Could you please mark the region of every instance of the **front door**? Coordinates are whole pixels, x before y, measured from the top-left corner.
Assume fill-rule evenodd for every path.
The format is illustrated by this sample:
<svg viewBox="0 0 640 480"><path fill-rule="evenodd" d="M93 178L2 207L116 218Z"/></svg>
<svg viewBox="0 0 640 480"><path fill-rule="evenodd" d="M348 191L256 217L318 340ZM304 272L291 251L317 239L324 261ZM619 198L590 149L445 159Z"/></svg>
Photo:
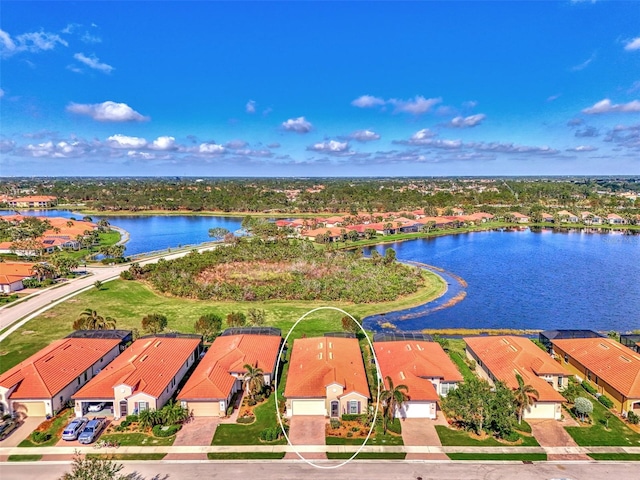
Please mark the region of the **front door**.
<svg viewBox="0 0 640 480"><path fill-rule="evenodd" d="M338 417L339 415L339 402L337 401L332 401L331 404L331 417Z"/></svg>
<svg viewBox="0 0 640 480"><path fill-rule="evenodd" d="M120 417L126 417L128 414L128 408L127 401L121 401L120 404Z"/></svg>

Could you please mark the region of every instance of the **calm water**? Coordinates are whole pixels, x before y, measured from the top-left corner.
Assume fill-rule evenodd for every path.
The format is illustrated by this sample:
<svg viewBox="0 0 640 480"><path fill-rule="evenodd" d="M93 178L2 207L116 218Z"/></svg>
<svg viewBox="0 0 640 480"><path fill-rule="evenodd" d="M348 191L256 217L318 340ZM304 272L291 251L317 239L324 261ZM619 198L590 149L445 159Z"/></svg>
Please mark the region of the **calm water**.
<svg viewBox="0 0 640 480"><path fill-rule="evenodd" d="M103 217L92 215L91 217L95 223L101 218L105 218L114 226L120 227L130 233L130 239L126 244L126 255L133 255L145 252L198 244L212 240L207 233L210 228L221 227L233 232L240 229L242 218L238 217L190 216L108 216ZM44 211L21 211L22 214L29 215L60 217L82 219L83 215L63 210L48 210ZM0 215L9 214L14 212L0 211Z"/></svg>
<svg viewBox="0 0 640 480"><path fill-rule="evenodd" d="M640 235L624 235L619 233L593 234L576 232L558 233L548 230L537 233L526 230L481 232L409 241L375 248L383 254L386 248L394 248L399 259L418 261L443 268L465 279L468 284L466 298L455 306L405 320L394 322L394 315L387 315L386 320L396 324L398 329L407 331L428 328L464 327L469 328L582 328L600 330L614 329L623 331L640 328Z"/></svg>
<svg viewBox="0 0 640 480"><path fill-rule="evenodd" d="M585 328L599 330L623 330L640 329L640 235L624 235L619 233L593 234L579 232L559 233L548 230L536 233L527 230L479 232L405 242L375 247L382 255L387 247L395 248L399 259L420 262L442 268L464 279L468 283L465 300L448 309L437 309L447 298L421 309L365 320L366 326L378 331L383 321L393 322L400 330L419 330L425 328L465 327L470 328ZM240 228L241 218L196 216L106 216L109 222L128 231L131 239L126 245L126 255L207 242L209 228L222 227L234 232ZM79 214L61 210L24 212L32 214L81 218ZM452 278L447 277L454 295L462 290ZM95 222L101 217L93 216Z"/></svg>

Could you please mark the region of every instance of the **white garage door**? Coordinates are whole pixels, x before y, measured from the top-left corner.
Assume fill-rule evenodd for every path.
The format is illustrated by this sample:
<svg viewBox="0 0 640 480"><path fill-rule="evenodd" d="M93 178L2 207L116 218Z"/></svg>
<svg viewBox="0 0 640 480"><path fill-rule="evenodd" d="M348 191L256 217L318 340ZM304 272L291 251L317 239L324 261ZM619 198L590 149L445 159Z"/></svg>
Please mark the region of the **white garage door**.
<svg viewBox="0 0 640 480"><path fill-rule="evenodd" d="M199 417L218 417L220 413L219 401L213 402L188 402L187 408L192 411L194 416Z"/></svg>
<svg viewBox="0 0 640 480"><path fill-rule="evenodd" d="M545 402L536 402L534 405L525 411L523 417L526 419L552 419L556 418L556 403Z"/></svg>
<svg viewBox="0 0 640 480"><path fill-rule="evenodd" d="M436 402L406 402L403 408L403 411L400 411L398 416L402 418L429 418L433 419L436 418Z"/></svg>
<svg viewBox="0 0 640 480"><path fill-rule="evenodd" d="M327 414L324 399L318 400L292 400L292 415L319 415L326 416Z"/></svg>
<svg viewBox="0 0 640 480"><path fill-rule="evenodd" d="M13 411L26 414L27 416L36 417L42 417L46 416L46 412L45 403L42 401L37 401L33 402L13 402Z"/></svg>

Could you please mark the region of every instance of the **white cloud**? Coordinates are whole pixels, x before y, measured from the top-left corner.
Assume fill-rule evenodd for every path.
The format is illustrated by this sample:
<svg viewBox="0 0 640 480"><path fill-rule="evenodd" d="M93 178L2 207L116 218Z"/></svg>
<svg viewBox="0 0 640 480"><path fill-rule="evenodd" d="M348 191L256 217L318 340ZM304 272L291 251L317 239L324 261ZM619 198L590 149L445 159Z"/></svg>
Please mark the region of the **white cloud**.
<svg viewBox="0 0 640 480"><path fill-rule="evenodd" d="M640 100L635 100L622 104L612 104L610 99L606 98L596 103L591 107L583 109L581 113L590 114L619 113L640 112Z"/></svg>
<svg viewBox="0 0 640 480"><path fill-rule="evenodd" d="M225 148L221 145L213 143L202 143L198 148L198 152L204 154L221 154L225 152Z"/></svg>
<svg viewBox="0 0 640 480"><path fill-rule="evenodd" d="M85 56L82 52L74 54L74 58L88 67L108 74L115 68L101 61L94 55L90 57Z"/></svg>
<svg viewBox="0 0 640 480"><path fill-rule="evenodd" d="M552 102L558 99L561 95L562 94L556 94L549 96L546 100L546 102Z"/></svg>
<svg viewBox="0 0 640 480"><path fill-rule="evenodd" d="M231 140L225 144L225 147L230 149L237 150L247 147L248 143L248 142L241 140Z"/></svg>
<svg viewBox="0 0 640 480"><path fill-rule="evenodd" d="M175 142L175 138L171 136L160 136L149 145L149 148L155 150L161 150L166 151L171 150L175 150L178 148Z"/></svg>
<svg viewBox="0 0 640 480"><path fill-rule="evenodd" d="M129 150L126 155L131 158L138 159L147 160L151 160L155 159L155 155L153 153L145 152L141 152L133 150Z"/></svg>
<svg viewBox="0 0 640 480"><path fill-rule="evenodd" d="M486 114L478 114L469 116L466 117L458 116L452 119L448 126L455 128L469 128L474 127L478 125L486 118Z"/></svg>
<svg viewBox="0 0 640 480"><path fill-rule="evenodd" d="M629 51L633 51L640 50L640 37L636 37L636 38L629 40L624 47L624 50Z"/></svg>
<svg viewBox="0 0 640 480"><path fill-rule="evenodd" d="M81 41L87 44L92 44L101 43L102 39L98 36L90 34L89 32L85 32L80 38Z"/></svg>
<svg viewBox="0 0 640 480"><path fill-rule="evenodd" d="M68 158L86 156L91 151L91 146L83 142L75 140L68 141L61 141L54 143L53 141L49 141L37 144L29 144L22 148L20 152L21 154L37 158L42 158L46 157L51 158Z"/></svg>
<svg viewBox="0 0 640 480"><path fill-rule="evenodd" d="M479 104L477 103L479 102L471 100L473 101L467 101L462 104L464 108L474 108Z"/></svg>
<svg viewBox="0 0 640 480"><path fill-rule="evenodd" d="M566 151L579 152L589 152L598 150L598 148L593 146L580 145L580 146L575 147L566 149Z"/></svg>
<svg viewBox="0 0 640 480"><path fill-rule="evenodd" d="M0 89L0 98L3 98L5 94L5 92L1 87Z"/></svg>
<svg viewBox="0 0 640 480"><path fill-rule="evenodd" d="M107 101L99 104L84 104L70 103L66 108L69 112L82 115L87 115L97 121L123 122L134 121L144 121L149 120L149 117L144 116L134 110L125 103L118 103L111 101Z"/></svg>
<svg viewBox="0 0 640 480"><path fill-rule="evenodd" d="M246 105L245 108L246 112L252 114L256 112L256 102L253 100L249 100Z"/></svg>
<svg viewBox="0 0 640 480"><path fill-rule="evenodd" d="M571 72L572 71L580 71L584 69L588 66L594 61L596 57L596 53L594 52L588 59L581 63L577 65L570 67Z"/></svg>
<svg viewBox="0 0 640 480"><path fill-rule="evenodd" d="M422 96L418 95L414 99L406 100L391 99L387 102L395 106L395 111L409 113L416 115L424 114L437 104L442 102L442 98L430 98L428 99Z"/></svg>
<svg viewBox="0 0 640 480"><path fill-rule="evenodd" d="M0 30L0 51L3 57L8 57L14 54L22 52L29 52L36 53L42 51L52 50L58 45L68 46L68 43L57 34L41 31L24 33L16 36L15 41L7 31Z"/></svg>
<svg viewBox="0 0 640 480"><path fill-rule="evenodd" d="M366 142L378 140L382 137L375 132L370 130L357 130L350 135L349 138L361 142Z"/></svg>
<svg viewBox="0 0 640 480"><path fill-rule="evenodd" d="M328 141L320 142L307 147L308 150L313 151L331 154L343 154L348 152L349 148L348 142L341 142L333 140Z"/></svg>
<svg viewBox="0 0 640 480"><path fill-rule="evenodd" d="M300 117L293 119L289 119L281 124L284 129L288 131L293 131L299 133L308 133L313 128L311 123L306 120L305 117Z"/></svg>
<svg viewBox="0 0 640 480"><path fill-rule="evenodd" d="M490 142L490 143L479 142L470 144L469 145L480 151L487 151L501 153L526 154L557 154L558 151L547 146L533 146L515 145L511 143Z"/></svg>
<svg viewBox="0 0 640 480"><path fill-rule="evenodd" d="M351 105L361 108L369 108L377 106L381 106L385 104L385 100L381 98L368 95L362 95L356 99L351 102Z"/></svg>
<svg viewBox="0 0 640 480"><path fill-rule="evenodd" d="M16 145L14 141L12 140L4 139L0 139L0 153L8 153L14 149Z"/></svg>
<svg viewBox="0 0 640 480"><path fill-rule="evenodd" d="M147 142L145 138L128 136L117 134L112 136L108 137L107 141L108 145L114 148L143 148L147 146Z"/></svg>

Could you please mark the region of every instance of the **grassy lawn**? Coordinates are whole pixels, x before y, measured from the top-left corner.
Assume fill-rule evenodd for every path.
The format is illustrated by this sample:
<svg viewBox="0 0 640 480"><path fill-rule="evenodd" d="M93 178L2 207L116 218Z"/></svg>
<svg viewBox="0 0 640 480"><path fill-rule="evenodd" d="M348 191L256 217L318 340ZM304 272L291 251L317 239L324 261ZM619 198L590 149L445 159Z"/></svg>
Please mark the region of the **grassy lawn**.
<svg viewBox="0 0 640 480"><path fill-rule="evenodd" d="M404 453L383 453L361 452L363 453L358 453L354 459L357 460L404 460L407 455ZM346 460L352 457L353 453L346 453L334 452L336 453L327 452L327 458L330 460Z"/></svg>
<svg viewBox="0 0 640 480"><path fill-rule="evenodd" d="M120 446L168 446L172 445L175 439L175 435L170 437L157 437L143 433L136 432L134 433L117 433L105 434L100 437L100 440L116 441L120 443Z"/></svg>
<svg viewBox="0 0 640 480"><path fill-rule="evenodd" d="M260 432L268 427L279 426L275 410L275 397L273 394L261 405L257 406L254 410L256 420L250 424L220 424L216 429L214 437L212 441L212 445L248 445L271 444L279 445L287 443L285 437L273 442L262 442L259 438Z"/></svg>
<svg viewBox="0 0 640 480"><path fill-rule="evenodd" d="M8 457L8 461L13 462L26 462L37 461L41 460L42 456L43 455L11 455Z"/></svg>
<svg viewBox="0 0 640 480"><path fill-rule="evenodd" d="M117 461L126 460L161 460L167 455L164 453L152 453L148 454L87 454L86 457L89 458L93 458L113 460L119 460Z"/></svg>
<svg viewBox="0 0 640 480"><path fill-rule="evenodd" d="M275 460L282 459L286 453L282 452L236 452L234 453L208 453L207 455L209 460L264 460L262 459L271 460Z"/></svg>
<svg viewBox="0 0 640 480"><path fill-rule="evenodd" d="M543 453L521 454L516 453L512 454L506 453L508 454L464 453L450 453L446 455L452 460L485 460L508 461L547 461L547 455Z"/></svg>
<svg viewBox="0 0 640 480"><path fill-rule="evenodd" d="M449 338L448 341L449 346L449 350L448 354L453 362L455 364L465 380L469 380L475 377L475 375L468 366L465 361L466 357L465 352L465 342L461 339L455 339Z"/></svg>
<svg viewBox="0 0 640 480"><path fill-rule="evenodd" d="M241 311L245 313L250 308L264 309L267 313L267 324L282 329L284 336L299 318L313 308L327 306L327 302L279 301L255 302L219 302L174 298L158 295L145 285L135 281L116 280L105 284L101 290L92 289L64 302L32 320L5 339L0 350L0 374L57 339L62 338L73 331L72 323L85 308L92 308L103 316L111 316L117 320L119 329L140 328L141 318L150 313L159 312L169 317L168 329L192 334L195 321L203 314L213 312L225 316L232 311ZM440 294L443 284L441 279L425 271L426 276L431 279L427 286L416 293L392 302L356 305L351 303L337 302L331 304L355 315L364 316L406 308L428 302ZM342 331L340 311L323 310L304 319L292 334L292 340L305 334L309 336L320 335L328 331Z"/></svg>
<svg viewBox="0 0 640 480"><path fill-rule="evenodd" d="M468 446L491 447L527 446L540 446L534 437L521 435L522 442L516 444L504 443L499 441L492 437L483 440L479 440L471 437L468 432L460 430L454 430L442 425L435 425L439 437L443 446Z"/></svg>
<svg viewBox="0 0 640 480"><path fill-rule="evenodd" d="M576 442L579 446L640 446L640 434L636 433L623 423L620 419L613 415L609 420L609 428L605 428L605 413L609 411L593 397L585 392L583 396L589 399L594 406L592 416L593 424L589 426L577 427L565 427L566 430Z"/></svg>
<svg viewBox="0 0 640 480"><path fill-rule="evenodd" d="M64 427L70 422L72 417L74 417L74 413L72 409L66 409L57 416L53 418L46 430L51 436L51 437L48 441L38 444L31 441L30 435L17 446L21 447L44 447L55 446L60 439Z"/></svg>
<svg viewBox="0 0 640 480"><path fill-rule="evenodd" d="M640 454L616 453L591 453L587 455L595 460L606 461L640 461Z"/></svg>

